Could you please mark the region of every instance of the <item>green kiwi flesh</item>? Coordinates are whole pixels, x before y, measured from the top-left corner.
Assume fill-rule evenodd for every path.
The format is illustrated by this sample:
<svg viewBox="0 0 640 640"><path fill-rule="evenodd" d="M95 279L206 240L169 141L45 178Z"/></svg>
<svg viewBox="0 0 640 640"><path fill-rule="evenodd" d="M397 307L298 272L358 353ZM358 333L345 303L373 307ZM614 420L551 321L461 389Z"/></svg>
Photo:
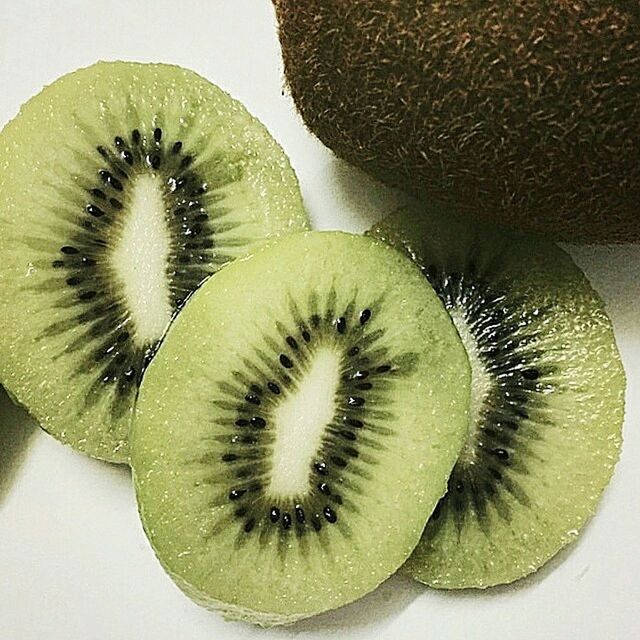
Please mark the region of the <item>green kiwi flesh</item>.
<svg viewBox="0 0 640 640"><path fill-rule="evenodd" d="M514 581L536 570L576 537L594 511L618 461L624 410L625 377L610 322L602 301L570 257L553 243L486 226L468 224L450 213L416 208L397 212L372 229L371 234L400 248L417 263L448 309L467 349L473 372L469 432L464 448L448 482L448 490L428 522L421 543L402 570L420 581L438 588L486 587Z"/></svg>
<svg viewBox="0 0 640 640"><path fill-rule="evenodd" d="M303 121L334 153L386 182L448 204L458 212L562 240L640 242L640 67L640 14L637 1L587 0L563 1L493 0L487 2L402 0L353 0L349 2L321 0L275 0L286 81Z"/></svg>
<svg viewBox="0 0 640 640"><path fill-rule="evenodd" d="M142 383L131 440L131 460L140 514L148 537L162 565L181 588L200 604L220 609L228 618L242 618L265 626L287 623L346 604L369 592L398 569L418 543L426 518L445 491L447 479L467 433L470 372L465 350L445 309L416 266L393 248L370 238L337 232L311 232L289 236L224 269L195 293L169 330Z"/></svg>
<svg viewBox="0 0 640 640"><path fill-rule="evenodd" d="M62 77L29 101L0 134L0 315L4 321L0 347L0 382L54 437L90 455L115 462L127 462L127 437L135 398L144 371L173 315L201 281L266 238L306 229L307 223L296 179L286 157L262 125L226 93L189 70L167 65L114 62L97 64Z"/></svg>

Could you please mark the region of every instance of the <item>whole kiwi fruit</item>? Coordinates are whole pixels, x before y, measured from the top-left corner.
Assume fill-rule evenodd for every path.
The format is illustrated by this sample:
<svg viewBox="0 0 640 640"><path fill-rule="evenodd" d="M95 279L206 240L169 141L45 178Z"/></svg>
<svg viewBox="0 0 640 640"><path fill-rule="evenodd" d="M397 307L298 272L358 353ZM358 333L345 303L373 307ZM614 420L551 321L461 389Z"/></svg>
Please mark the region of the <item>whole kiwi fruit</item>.
<svg viewBox="0 0 640 640"><path fill-rule="evenodd" d="M595 242L632 242L640 240L640 7L637 2L601 0L443 0L435 3L418 0L275 0L287 84L306 125L339 156L388 183L452 206L462 212L561 240Z"/></svg>

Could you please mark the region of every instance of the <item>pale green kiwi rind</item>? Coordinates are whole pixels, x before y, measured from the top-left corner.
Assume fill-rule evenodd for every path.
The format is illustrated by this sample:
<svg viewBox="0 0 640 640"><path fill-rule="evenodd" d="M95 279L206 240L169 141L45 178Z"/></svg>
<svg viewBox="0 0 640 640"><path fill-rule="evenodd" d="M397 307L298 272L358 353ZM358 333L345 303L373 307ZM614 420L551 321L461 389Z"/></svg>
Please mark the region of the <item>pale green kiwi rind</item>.
<svg viewBox="0 0 640 640"><path fill-rule="evenodd" d="M95 137L107 142L135 127L148 134L156 124L155 113L164 112L163 129L167 138L186 134L185 144L219 150L243 168L246 178L227 187L224 205L233 209L227 220L242 220L241 233L249 233L254 244L266 238L307 229L308 223L295 175L282 150L260 123L225 92L193 72L172 65L119 62L101 62L62 77L26 103L0 135L0 316L3 320L3 334L0 343L0 382L53 437L95 458L122 463L128 460L127 437L133 410L127 411L120 420L112 420L107 408L99 403L88 411L82 403L91 380L78 374L81 354L60 356L69 337L64 335L38 341L34 338L55 320L61 319L65 311L47 309L41 296L29 291L52 275L49 269L37 265L57 258L35 250L24 243L24 237L48 238L61 222L46 213L58 200L52 184L66 184L70 173L81 186L88 177L83 154L94 152ZM254 248L241 244L224 248L226 254L238 258ZM106 102L113 113L100 118L96 111Z"/></svg>
<svg viewBox="0 0 640 640"><path fill-rule="evenodd" d="M468 359L451 322L438 298L413 264L393 248L371 239L337 232L313 232L289 236L226 268L197 291L172 325L142 384L131 441L133 476L142 523L160 562L182 590L202 605L221 610L226 617L244 619L265 626L288 623L347 604L368 593L399 568L419 541L426 518L446 489L446 481L466 435L470 377ZM320 296L334 285L338 298L336 309L349 301L355 290L360 301L383 299L379 320L387 328L383 343L393 352L416 351L419 357L416 367L394 385L393 400L385 409L396 415L389 447L381 448L375 470L356 512L343 513L353 534L348 539L327 526L328 552L315 551L303 560L293 542L286 561L278 564L275 548L234 547L239 525L207 542L202 536L231 506L211 509L201 466L187 462L198 458L216 428L206 418L217 380L226 380L262 332L272 331L279 314L287 315L287 295L302 303L314 289Z"/></svg>
<svg viewBox="0 0 640 640"><path fill-rule="evenodd" d="M551 306L549 328L543 328L541 346L549 363L558 366L558 388L546 398L553 425L539 427L539 439L532 439L525 454L529 475L518 477L533 504L528 509L514 502L511 522L495 517L491 519L490 538L478 526L465 528L460 537L451 517L432 539L426 534L401 572L433 587L450 589L483 588L514 581L536 571L567 544L574 542L583 526L594 513L619 457L624 414L625 376L612 327L602 300L567 253L553 243L502 230L490 225L469 224L440 209L421 210L417 207L397 211L370 230L371 234L400 248L420 264L437 263L450 272L460 272L471 253L480 269L499 273L530 310Z"/></svg>

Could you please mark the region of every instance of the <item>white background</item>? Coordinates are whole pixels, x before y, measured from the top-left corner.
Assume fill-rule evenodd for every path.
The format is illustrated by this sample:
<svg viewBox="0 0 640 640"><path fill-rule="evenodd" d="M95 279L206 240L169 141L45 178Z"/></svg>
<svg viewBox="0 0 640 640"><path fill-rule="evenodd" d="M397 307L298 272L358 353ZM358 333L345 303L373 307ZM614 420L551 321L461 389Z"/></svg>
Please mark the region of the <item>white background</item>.
<svg viewBox="0 0 640 640"><path fill-rule="evenodd" d="M579 638L583 640L640 638L640 396L640 246L615 248L570 248L573 255L605 298L616 329L629 380L627 417L622 458L598 513L577 544L536 575L513 586L482 593L439 593L395 578L359 603L285 629L264 631L240 623L225 623L217 614L200 609L179 592L157 564L138 522L128 471L82 457L46 436L0 394L0 640L121 640L138 639L171 640L286 638L492 639ZM292 159L315 227L362 231L402 197L378 185L336 159L305 130L283 88L281 67L273 13L269 0L75 1L0 0L0 126L13 116L25 100L60 75L103 58L170 62L193 68L240 99L270 130Z"/></svg>

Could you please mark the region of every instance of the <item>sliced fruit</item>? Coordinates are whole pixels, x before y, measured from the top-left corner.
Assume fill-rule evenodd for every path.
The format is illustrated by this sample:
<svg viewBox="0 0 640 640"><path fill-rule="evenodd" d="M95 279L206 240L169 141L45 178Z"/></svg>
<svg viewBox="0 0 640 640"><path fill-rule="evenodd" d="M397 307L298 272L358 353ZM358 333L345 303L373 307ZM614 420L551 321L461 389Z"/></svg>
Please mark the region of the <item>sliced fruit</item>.
<svg viewBox="0 0 640 640"><path fill-rule="evenodd" d="M202 281L225 264L246 253L265 238L307 228L296 178L283 152L266 131L236 100L194 73L174 66L115 62L100 63L61 78L29 101L0 135L0 314L4 322L0 345L0 381L54 437L92 456L119 462L127 461L127 436L135 397L144 371L173 315Z"/></svg>
<svg viewBox="0 0 640 640"><path fill-rule="evenodd" d="M372 234L402 249L419 265L452 317L468 353L473 374L469 432L465 446L449 480L447 492L429 520L420 544L403 570L423 583L442 588L486 587L513 581L534 571L575 538L594 511L618 460L624 409L625 378L611 325L602 301L567 254L552 243L485 226L467 224L447 212L400 210L372 229Z"/></svg>
<svg viewBox="0 0 640 640"><path fill-rule="evenodd" d="M446 481L466 435L470 366L452 323L430 286L411 262L394 249L371 239L337 232L312 232L290 236L219 273L196 293L173 324L143 380L132 437L132 464L142 522L160 561L181 588L200 603L222 609L226 616L269 625L286 623L346 604L374 589L406 560L420 538L426 517L446 490Z"/></svg>

